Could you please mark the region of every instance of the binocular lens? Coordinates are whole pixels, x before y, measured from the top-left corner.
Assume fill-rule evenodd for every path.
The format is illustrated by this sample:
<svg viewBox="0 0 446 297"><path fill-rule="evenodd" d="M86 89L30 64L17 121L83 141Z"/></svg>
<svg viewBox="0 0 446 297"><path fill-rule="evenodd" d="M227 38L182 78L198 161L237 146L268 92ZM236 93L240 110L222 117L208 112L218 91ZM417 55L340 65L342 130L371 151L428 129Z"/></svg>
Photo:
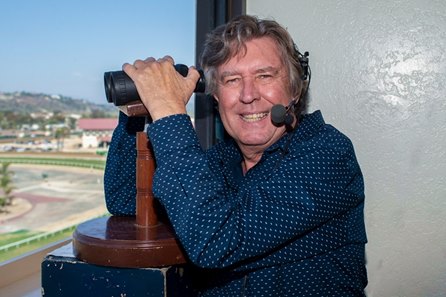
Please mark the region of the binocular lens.
<svg viewBox="0 0 446 297"><path fill-rule="evenodd" d="M113 72L106 72L104 75L104 80L106 92L107 100L108 102L113 103L117 106L125 105L131 102L140 100L136 87L130 77L123 71L115 71Z"/></svg>

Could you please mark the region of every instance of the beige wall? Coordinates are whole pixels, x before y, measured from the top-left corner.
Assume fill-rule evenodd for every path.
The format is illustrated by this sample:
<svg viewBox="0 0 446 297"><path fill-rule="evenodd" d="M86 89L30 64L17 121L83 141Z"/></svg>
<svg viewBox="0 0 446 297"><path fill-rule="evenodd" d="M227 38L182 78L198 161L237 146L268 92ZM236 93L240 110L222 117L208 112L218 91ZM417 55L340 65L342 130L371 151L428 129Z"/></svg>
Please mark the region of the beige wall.
<svg viewBox="0 0 446 297"><path fill-rule="evenodd" d="M273 18L288 27L301 51L310 51L310 62L313 72L310 110L321 109L327 122L331 123L347 134L354 143L366 181L366 222L369 240L367 251L369 279L368 297L433 297L446 296L446 55L446 0L405 1L325 0L314 1L292 0L247 0L247 13Z"/></svg>

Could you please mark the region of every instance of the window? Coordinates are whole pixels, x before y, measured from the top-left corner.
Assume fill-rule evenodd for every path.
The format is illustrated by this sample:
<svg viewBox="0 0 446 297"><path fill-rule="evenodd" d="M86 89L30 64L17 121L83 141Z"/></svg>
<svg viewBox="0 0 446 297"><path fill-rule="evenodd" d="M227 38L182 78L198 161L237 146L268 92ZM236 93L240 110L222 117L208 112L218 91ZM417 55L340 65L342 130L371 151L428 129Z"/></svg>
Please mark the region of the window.
<svg viewBox="0 0 446 297"><path fill-rule="evenodd" d="M193 65L195 60L195 0L110 2L105 0L95 1L56 2L47 0L35 2L20 0L0 4L3 15L0 27L3 45L0 49L0 61L4 70L0 74L0 160L3 170L4 184L0 190L4 202L0 214L0 261L70 235L77 224L91 218L107 214L105 207L103 189L103 173L108 144L117 118L118 108L106 102L103 79L104 72L119 70L124 62L131 62L151 56L158 58L167 54L173 57L177 63ZM188 112L194 117L193 99L188 106Z"/></svg>

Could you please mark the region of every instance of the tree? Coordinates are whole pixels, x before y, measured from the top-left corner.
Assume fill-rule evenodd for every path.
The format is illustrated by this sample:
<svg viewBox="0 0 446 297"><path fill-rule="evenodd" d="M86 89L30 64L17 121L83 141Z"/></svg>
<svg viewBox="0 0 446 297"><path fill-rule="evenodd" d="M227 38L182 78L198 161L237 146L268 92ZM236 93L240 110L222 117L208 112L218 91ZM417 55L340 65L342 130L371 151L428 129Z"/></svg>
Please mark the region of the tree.
<svg viewBox="0 0 446 297"><path fill-rule="evenodd" d="M9 169L10 163L5 162L7 163L2 163L2 165L0 171L0 187L2 191L0 198L0 211L4 212L6 206L11 205L14 197L12 194L12 192L15 188L13 184L12 177L14 173L14 172Z"/></svg>
<svg viewBox="0 0 446 297"><path fill-rule="evenodd" d="M60 127L62 128L57 128L55 132L55 137L57 141L57 149L58 151L64 148L64 139L68 136L70 135L70 131L68 127Z"/></svg>
<svg viewBox="0 0 446 297"><path fill-rule="evenodd" d="M108 116L106 112L101 110L93 109L91 112L89 117L92 118L107 118Z"/></svg>

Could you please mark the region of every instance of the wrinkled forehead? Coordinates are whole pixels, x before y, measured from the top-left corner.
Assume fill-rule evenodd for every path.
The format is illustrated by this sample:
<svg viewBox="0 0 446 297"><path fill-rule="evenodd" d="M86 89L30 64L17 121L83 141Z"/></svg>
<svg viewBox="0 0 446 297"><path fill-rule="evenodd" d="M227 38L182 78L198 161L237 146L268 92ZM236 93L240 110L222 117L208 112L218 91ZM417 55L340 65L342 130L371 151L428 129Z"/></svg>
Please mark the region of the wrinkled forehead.
<svg viewBox="0 0 446 297"><path fill-rule="evenodd" d="M248 38L241 40L236 39L230 42L228 54L226 58L222 64L225 64L229 61L235 58L235 59L240 60L245 57L248 53L248 51L258 50L260 52L266 52L272 60L276 57L282 60L282 64L286 64L286 57L285 52L281 48L279 44L272 38L268 36L261 36L263 37L252 38Z"/></svg>

